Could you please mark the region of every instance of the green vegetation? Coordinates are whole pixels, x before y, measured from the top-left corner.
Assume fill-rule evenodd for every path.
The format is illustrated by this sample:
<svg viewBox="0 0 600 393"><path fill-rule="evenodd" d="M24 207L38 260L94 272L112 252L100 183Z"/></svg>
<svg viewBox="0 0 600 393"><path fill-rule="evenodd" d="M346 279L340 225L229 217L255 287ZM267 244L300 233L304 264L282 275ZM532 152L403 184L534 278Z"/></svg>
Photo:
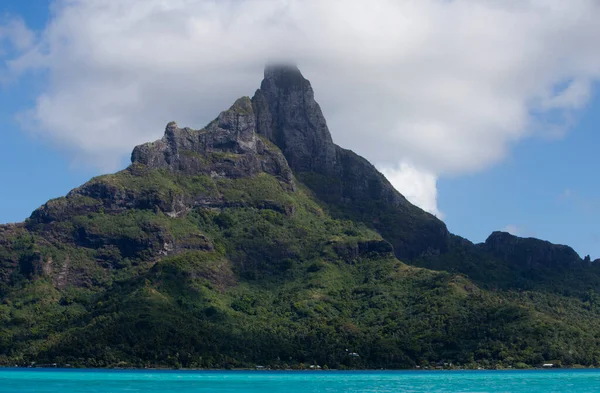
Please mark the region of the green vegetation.
<svg viewBox="0 0 600 393"><path fill-rule="evenodd" d="M67 197L52 201L31 216L25 226L3 227L0 231L0 365L52 363L94 367L141 367L148 366L224 368L268 365L274 368L302 367L314 363L331 368L401 368L449 363L463 367L535 367L546 361L566 365L600 366L600 326L600 295L591 289L580 296L549 290L517 291L512 286L492 288L480 279L476 285L463 275L408 266L395 258L390 244L361 220L334 218L327 211L332 206L321 203L303 184L297 182L295 189L267 174L235 179L177 175L136 166L117 174L97 178Z"/></svg>
<svg viewBox="0 0 600 393"><path fill-rule="evenodd" d="M444 270L454 273L464 274L483 288L494 291L523 290L563 295L569 297L576 297L584 301L589 298L590 293L600 293L600 264L587 262L580 259L576 253L569 248L564 252L566 247L547 244L537 239L519 239L507 234L515 244L507 245L506 249L511 250L510 254L503 257L487 250L485 245L474 245L456 237L448 252L441 255L426 256L410 261L415 265L435 270ZM538 255L546 256L546 258L536 257Z"/></svg>
<svg viewBox="0 0 600 393"><path fill-rule="evenodd" d="M548 363L564 366L600 366L600 263L580 258L571 248L494 232L485 244L475 245L449 233L443 222L407 202L371 164L352 152L334 145L308 83L293 66L266 71L264 86L252 100L244 96L203 130L181 129L169 122L163 140L136 147L132 154L133 164L123 172L99 177L36 210L24 224L0 225L0 365L52 364L94 367L187 367L220 368L266 366L274 368L305 368L316 363L324 369L438 367L532 368Z"/></svg>

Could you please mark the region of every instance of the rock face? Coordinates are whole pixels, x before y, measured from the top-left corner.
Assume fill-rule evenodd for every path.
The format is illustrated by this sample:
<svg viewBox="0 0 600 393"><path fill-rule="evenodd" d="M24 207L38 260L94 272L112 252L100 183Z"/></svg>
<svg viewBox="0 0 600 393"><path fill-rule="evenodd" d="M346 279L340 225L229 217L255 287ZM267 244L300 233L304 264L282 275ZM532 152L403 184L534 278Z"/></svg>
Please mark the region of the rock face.
<svg viewBox="0 0 600 393"><path fill-rule="evenodd" d="M227 194L228 184L237 180L257 181L266 175L273 176L273 184L285 192L293 193L296 187L293 174L280 150L266 138L256 133L256 120L250 98L242 97L203 129L179 128L175 122L168 123L163 139L135 147L131 156L132 164L126 169L113 175L100 176L73 190L65 197L51 200L32 213L25 225L26 229L41 234L52 243L68 244L73 247L97 250L95 258L98 265L110 268L118 267L124 260L151 261L192 250L212 251L215 247L204 234L194 232L179 238L174 237L162 221L143 219L128 228L87 222L80 217L96 217L100 214L115 215L146 212L161 213L171 218L183 217L194 208L219 209L234 207L247 207L273 210L288 215L293 215L293 208L280 201L274 201L269 193L253 197L253 190ZM33 252L26 260L21 260L21 269L30 277L45 274L44 267L53 268L52 275L60 288L77 277L69 273L69 254L63 255L48 262ZM3 228L0 228L0 247L3 246Z"/></svg>
<svg viewBox="0 0 600 393"><path fill-rule="evenodd" d="M448 248L449 234L444 223L408 202L373 165L363 158L334 144L319 105L315 100L311 85L294 65L270 66L265 69L264 78L252 101L257 118L257 132L268 138L282 150L296 176L313 190L317 196L328 204L331 211L339 217L358 219L375 228L394 246L396 255L402 259L408 260L427 254L439 254Z"/></svg>
<svg viewBox="0 0 600 393"><path fill-rule="evenodd" d="M581 265L582 260L578 254L570 247L563 245L558 245L545 241L533 238L521 238L505 232L496 231L489 236L481 248L495 257L512 264L533 268L570 267Z"/></svg>
<svg viewBox="0 0 600 393"><path fill-rule="evenodd" d="M205 129L195 130L188 128L178 128L176 123L172 122L167 125L164 136L161 140L135 147L132 154L132 163L140 163L152 169L164 169L185 174L208 174L214 177L238 178L255 175L261 172L271 174L288 183L293 184L293 177L285 159L280 152L266 145L256 133L256 119L249 97L244 97L237 100L230 109L221 113L216 120L210 123Z"/></svg>
<svg viewBox="0 0 600 393"><path fill-rule="evenodd" d="M132 165L118 174L99 177L72 191L64 198L51 201L35 211L30 218L30 223L47 223L77 215L97 212L101 209L106 212L120 212L130 209L157 209L171 216L182 214L194 207L225 207L227 203L214 187L212 180L249 178L263 173L273 176L290 190L295 190L294 176L284 156L279 149L265 138L256 134L256 120L250 98L244 97L237 100L231 108L223 112L203 129L179 128L174 121L167 125L162 139L135 147L131 156ZM204 177L203 183L205 187L199 187L196 193L174 186L170 175ZM153 175L154 179L146 179L149 174Z"/></svg>
<svg viewBox="0 0 600 393"><path fill-rule="evenodd" d="M333 142L324 117L319 105L314 99L314 94L309 81L305 79L297 68L293 66L268 66L265 70L265 77L254 97L253 102L257 117L257 130L280 147L294 171L303 172L309 171L330 174L338 170L336 147Z"/></svg>
<svg viewBox="0 0 600 393"><path fill-rule="evenodd" d="M0 276L0 282L6 282L12 273L19 265L20 253L24 252L22 248L15 247L14 240L16 238L24 231L23 224L5 224L0 226L0 259L1 263Z"/></svg>

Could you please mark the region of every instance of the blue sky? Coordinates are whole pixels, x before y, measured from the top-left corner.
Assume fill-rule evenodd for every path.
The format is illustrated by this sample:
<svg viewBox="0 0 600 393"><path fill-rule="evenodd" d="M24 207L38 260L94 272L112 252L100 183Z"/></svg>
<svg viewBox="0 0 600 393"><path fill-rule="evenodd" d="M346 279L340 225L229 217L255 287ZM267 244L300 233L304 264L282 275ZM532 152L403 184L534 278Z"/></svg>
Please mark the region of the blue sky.
<svg viewBox="0 0 600 393"><path fill-rule="evenodd" d="M136 143L156 139L167 121L175 119L185 126L201 127L241 93L251 94L261 80L232 68L238 79L205 77L199 71L185 81L188 69L160 69L132 88L132 99L125 88L109 91L110 85L106 86L109 99L94 101L93 109L76 106L105 93L106 81L119 78L129 72L141 75L153 67L152 60L119 64L120 69L102 58L91 56L85 69L79 69L79 61L57 65L57 60L79 52L60 52L51 65L37 68L30 64L15 76L10 74L8 63L29 51L14 47L9 39L3 39L0 28L0 58L5 65L3 72L9 76L0 89L0 123L3 137L0 149L0 181L3 186L0 195L0 223L22 221L36 208L49 199L60 196L96 175L124 167L128 153ZM571 246L583 256L600 257L600 230L596 224L600 215L600 187L596 179L598 164L596 150L600 143L600 100L595 83L584 98L566 109L570 125L560 137L539 131L541 119L530 109L527 121L516 115L502 132L481 140L481 150L487 152L480 157L463 135L450 134L456 128L448 127L449 139L465 145L461 160L445 155L444 145L421 147L417 139L412 150L404 147L413 143L410 135L395 136L363 134L339 131L348 128L343 119L357 112L354 107L343 107L353 91L337 98L334 92L344 88L335 85L336 81L320 77L319 66L308 61L313 58L305 55L309 77L328 119L336 142L374 160L380 151L384 157L391 141L399 141L397 148L389 153L409 158L429 176L433 189L426 188L451 231L475 242L483 241L493 230L508 230L520 236L532 236ZM16 18L22 19L44 49L35 49L44 54L52 38L43 39L49 21L70 26L68 7L58 2L53 15L49 12L50 2L43 0L3 0L0 4L0 25ZM524 102L539 97L533 93L503 96L504 89L494 90L490 79L490 88L474 97L465 96L465 103L456 107L478 109L477 102L501 96L502 100L490 101L495 110L504 105L512 111L509 98L526 108ZM82 108L97 116L115 119L113 124L121 127L117 133L110 134L108 125L106 137L117 141L104 147L102 124L88 135ZM225 86L223 95L212 93L188 108L177 104L177 97L187 101L221 85ZM388 102L405 98L383 88L375 91L373 97L388 97L387 101L374 107L376 111L385 111ZM114 10L89 9L75 1L78 18L90 17ZM45 112L39 102L40 97L46 97L57 111L58 120ZM61 106L60 91L67 91L78 99L65 106ZM432 108L438 108L437 97L423 96L418 99ZM23 122L23 115L35 108L38 122ZM440 118L462 125L466 114L458 120L445 113ZM413 187L421 184L398 184L402 192L411 194ZM155 95L169 98L159 106L147 97ZM164 76L164 84L147 84L157 75ZM132 129L137 118L149 132ZM549 81L549 86L560 91L565 86ZM122 108L126 108L132 122L123 119ZM336 43L334 33L323 32L332 35L323 40ZM70 129L70 118L82 127ZM260 62L253 58L247 62L250 68ZM556 80L566 81L561 68ZM79 91L90 91L88 96L76 96ZM363 79L372 83L372 75L368 73ZM125 97L113 103L110 96ZM378 129L375 120L365 122ZM182 47L182 53L190 53L190 48ZM128 54L119 51L120 59ZM366 86L363 95L371 93ZM131 12L147 12L132 8ZM139 100L149 101L137 106ZM433 157L419 161L419 157Z"/></svg>
<svg viewBox="0 0 600 393"><path fill-rule="evenodd" d="M600 229L597 222L600 217L600 187L596 175L598 169L597 148L600 144L600 100L596 95L581 113L575 125L563 139L533 139L522 141L513 147L509 156L505 161L486 171L474 175L440 180L439 187L440 209L447 213L446 223L452 231L473 241L483 241L489 232L513 225L520 236L536 237L557 243L570 245L583 256L589 254L594 258L600 258Z"/></svg>

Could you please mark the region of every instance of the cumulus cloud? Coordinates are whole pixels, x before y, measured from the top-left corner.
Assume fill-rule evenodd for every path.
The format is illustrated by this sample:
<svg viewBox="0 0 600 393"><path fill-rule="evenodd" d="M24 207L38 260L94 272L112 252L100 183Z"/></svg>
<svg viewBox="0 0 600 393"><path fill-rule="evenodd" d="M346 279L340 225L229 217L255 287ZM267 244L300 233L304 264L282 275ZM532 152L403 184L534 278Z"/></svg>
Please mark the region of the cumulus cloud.
<svg viewBox="0 0 600 393"><path fill-rule="evenodd" d="M382 172L397 190L404 190L403 194L410 202L435 215L442 220L444 216L438 209L437 202L437 190L436 183L437 179L434 174L418 169L408 162L401 162L398 168L383 168Z"/></svg>
<svg viewBox="0 0 600 393"><path fill-rule="evenodd" d="M54 3L52 19L34 47L8 63L12 72L23 74L41 69L48 72L49 82L32 109L22 116L29 128L72 153L76 159L107 169L115 169L135 144L160 137L165 122L176 120L181 124L200 128L240 95L251 95L258 85L265 61L293 60L312 82L337 144L354 150L378 165L405 195L432 212L437 212L435 181L438 177L480 171L502 160L511 144L533 134L556 134L570 114L584 107L592 92L592 85L600 76L600 53L596 47L600 31L600 3L594 0L468 0L378 1L346 0L194 0L131 0L123 3L98 0L61 0Z"/></svg>

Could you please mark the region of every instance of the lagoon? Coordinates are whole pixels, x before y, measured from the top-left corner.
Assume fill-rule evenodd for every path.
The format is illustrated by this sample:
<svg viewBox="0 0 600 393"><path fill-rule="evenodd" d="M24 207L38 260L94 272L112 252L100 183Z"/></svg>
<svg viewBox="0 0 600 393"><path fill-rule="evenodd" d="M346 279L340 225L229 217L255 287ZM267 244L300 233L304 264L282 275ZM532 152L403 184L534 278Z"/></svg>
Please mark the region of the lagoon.
<svg viewBox="0 0 600 393"><path fill-rule="evenodd" d="M552 370L518 371L306 371L184 371L45 369L0 369L0 391L7 393L44 393L48 392L73 393L119 393L123 392L172 393L210 392L247 393L266 392L270 393L355 392L367 393L406 392L472 392L497 392L526 393L573 392L583 393L600 391L600 370Z"/></svg>

